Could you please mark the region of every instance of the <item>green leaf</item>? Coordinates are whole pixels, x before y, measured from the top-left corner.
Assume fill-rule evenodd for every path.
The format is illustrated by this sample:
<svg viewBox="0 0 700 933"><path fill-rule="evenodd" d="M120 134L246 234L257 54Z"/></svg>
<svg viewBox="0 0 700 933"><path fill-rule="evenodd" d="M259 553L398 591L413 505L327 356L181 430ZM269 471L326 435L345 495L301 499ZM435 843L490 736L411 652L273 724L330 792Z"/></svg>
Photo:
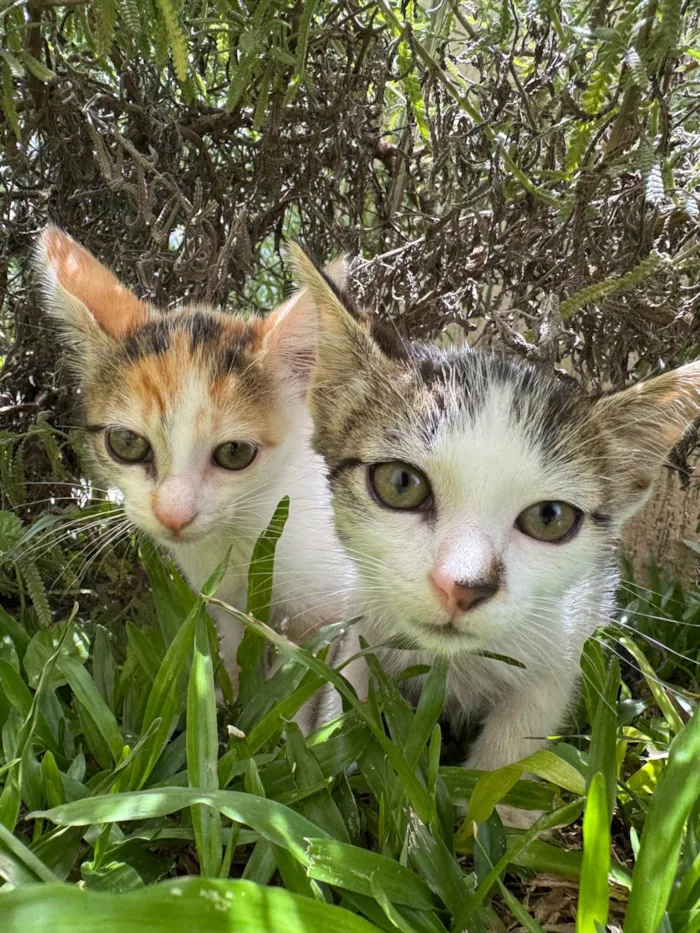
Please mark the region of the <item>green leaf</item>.
<svg viewBox="0 0 700 933"><path fill-rule="evenodd" d="M190 787L209 792L218 790L218 739L213 664L209 649L206 615L202 606L196 617L194 656L190 674L187 702L187 756L188 780ZM196 804L191 811L202 876L217 877L221 869L222 855L222 843L221 822L219 812Z"/></svg>
<svg viewBox="0 0 700 933"><path fill-rule="evenodd" d="M208 793L182 787L164 787L159 789L117 794L109 794L77 801L46 811L32 814L32 818L44 817L59 825L80 826L101 823L151 819L168 815L196 804L204 804L214 807L230 819L249 826L270 842L289 850L302 864L307 864L306 839L325 835L319 828L281 803L246 793L230 791L219 791Z"/></svg>
<svg viewBox="0 0 700 933"><path fill-rule="evenodd" d="M141 546L139 554L149 578L153 592L153 597L156 608L158 620L166 645L170 645L179 629L193 608L196 598L179 574L170 566L165 566L150 542L146 542Z"/></svg>
<svg viewBox="0 0 700 933"><path fill-rule="evenodd" d="M47 751L44 755L41 764L41 769L43 788L48 806L53 807L61 805L66 802L66 796L64 782L53 755L51 751Z"/></svg>
<svg viewBox="0 0 700 933"><path fill-rule="evenodd" d="M25 50L21 54L22 61L30 72L39 80L45 83L53 82L57 77L56 73L49 68L42 62L37 59Z"/></svg>
<svg viewBox="0 0 700 933"><path fill-rule="evenodd" d="M307 871L310 877L357 893L372 896L370 878L374 878L392 903L402 904L420 909L432 910L437 903L428 886L414 872L397 862L378 853L364 850L335 840L309 838L307 847L308 865Z"/></svg>
<svg viewBox="0 0 700 933"><path fill-rule="evenodd" d="M169 740L184 709L184 700L181 687L192 648L197 620L204 612L204 606L201 600L197 600L186 620L178 630L164 657L150 692L143 721L143 730L149 729L156 720L161 721L152 736L148 751L133 768L129 785L135 789L143 786Z"/></svg>
<svg viewBox="0 0 700 933"><path fill-rule="evenodd" d="M163 18L172 54L174 70L179 82L183 84L187 80L189 68L187 43L180 24L178 10L173 0L157 0Z"/></svg>
<svg viewBox="0 0 700 933"><path fill-rule="evenodd" d="M32 885L24 886L3 896L3 933L55 933L69 930L73 933L166 933L299 933L327 933L330 929L350 933L377 933L377 928L367 921L341 908L296 895L278 887L262 887L247 881L180 878L154 886L121 894L82 891L75 887L56 885Z"/></svg>
<svg viewBox="0 0 700 933"><path fill-rule="evenodd" d="M350 705L369 728L374 738L403 782L406 794L421 819L429 824L432 820L435 805L428 795L425 788L408 766L401 752L388 738L376 723L374 718L368 711L367 705L359 701L355 692L348 682L337 672L312 655L309 651L294 644L274 630L219 600L212 601L223 607L247 626L263 634L265 638L277 647L280 653L303 664L309 669L320 675L345 697Z"/></svg>
<svg viewBox="0 0 700 933"><path fill-rule="evenodd" d="M609 805L607 783L604 776L600 771L593 775L587 795L583 826L583 859L580 880L579 898L576 916L576 933L599 933L599 929L606 929L609 906L608 874L611 844L610 829L611 811Z"/></svg>
<svg viewBox="0 0 700 933"><path fill-rule="evenodd" d="M593 723L592 735L588 759L588 782L589 788L595 775L600 774L605 783L606 793L606 812L611 820L615 803L618 772L616 754L617 724L617 697L620 686L620 674L618 658L614 657L611 662L605 685L598 704Z"/></svg>
<svg viewBox="0 0 700 933"><path fill-rule="evenodd" d="M683 723L678 713L669 698L655 671L640 648L633 640L626 636L620 636L619 641L623 646L636 660L651 692L658 706L666 720L672 733L679 733L683 727Z"/></svg>
<svg viewBox="0 0 700 933"><path fill-rule="evenodd" d="M457 914L465 900L471 894L466 876L458 863L439 836L430 832L414 813L409 815L410 831L407 836L407 851L411 863L427 882L430 888L443 902L453 915Z"/></svg>
<svg viewBox="0 0 700 933"><path fill-rule="evenodd" d="M108 635L106 629L102 626L96 626L93 648L93 677L99 692L109 709L114 710L114 693L115 667Z"/></svg>
<svg viewBox="0 0 700 933"><path fill-rule="evenodd" d="M671 744L667 766L659 781L656 792L651 799L641 838L639 851L633 875L633 883L624 924L624 933L657 933L666 909L676 874L684 827L693 806L700 796L700 709L698 707L689 723L680 731Z"/></svg>
<svg viewBox="0 0 700 933"><path fill-rule="evenodd" d="M40 882L51 883L57 881L56 877L36 855L34 854L0 822L0 876L16 886L22 884Z"/></svg>
<svg viewBox="0 0 700 933"><path fill-rule="evenodd" d="M295 722L287 724L287 754L295 782L299 789L324 782L324 775L315 757L307 747L304 737ZM327 787L310 797L306 798L297 805L296 809L330 835L343 842L349 842L349 837L341 814Z"/></svg>
<svg viewBox="0 0 700 933"><path fill-rule="evenodd" d="M541 750L516 763L491 772L486 772L479 778L470 800L467 822L484 822L490 815L494 808L514 786L524 773L531 773L565 789L581 795L585 793L585 782L581 774L573 767L549 750Z"/></svg>
<svg viewBox="0 0 700 933"><path fill-rule="evenodd" d="M71 656L64 655L57 658L56 665L68 683L76 698L87 712L107 745L115 763L119 761L123 747L123 740L115 717L101 696L94 682L84 667Z"/></svg>
<svg viewBox="0 0 700 933"><path fill-rule="evenodd" d="M248 581L247 612L260 622L267 623L269 614L273 585L275 551L278 542L284 530L289 514L289 497L284 497L278 505L268 525L258 538L251 557Z"/></svg>
<svg viewBox="0 0 700 933"><path fill-rule="evenodd" d="M273 586L275 552L278 541L284 529L289 513L289 497L284 497L278 505L268 525L260 535L252 552L248 575L247 613L264 624L268 619ZM258 631L247 629L237 651L237 661L240 669L239 678L239 700L244 709L263 688L263 678L260 670L265 647L264 640Z"/></svg>

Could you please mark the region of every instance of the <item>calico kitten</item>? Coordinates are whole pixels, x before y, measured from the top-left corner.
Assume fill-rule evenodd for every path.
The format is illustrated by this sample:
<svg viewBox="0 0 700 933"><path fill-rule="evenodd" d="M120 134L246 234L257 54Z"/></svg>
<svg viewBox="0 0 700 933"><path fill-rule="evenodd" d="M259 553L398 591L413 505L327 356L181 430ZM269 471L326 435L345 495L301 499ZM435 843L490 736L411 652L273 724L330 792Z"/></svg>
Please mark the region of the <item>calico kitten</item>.
<svg viewBox="0 0 700 933"><path fill-rule="evenodd" d="M100 479L122 491L127 518L170 552L196 592L233 546L230 568L217 594L223 601L245 609L248 565L253 546L284 494L290 496L290 516L277 548L271 622L279 624L287 618L290 638L301 638L320 623L339 621L350 571L334 533L322 462L310 447L311 422L304 396L314 347L314 319L307 294L299 293L266 318L227 315L205 306L189 305L165 313L136 298L98 261L63 232L49 226L40 240L36 263L44 283L47 308L60 324L79 381L90 452ZM238 672L234 656L243 633L240 624L223 610L212 609L223 637L222 656L234 680ZM337 265L331 273L342 278L345 270Z"/></svg>
<svg viewBox="0 0 700 933"><path fill-rule="evenodd" d="M588 398L574 380L561 381L551 373L516 358L469 350L441 350L427 343L397 352L385 341L378 342L337 288L298 251L300 274L316 303L320 319L320 337L309 399L315 424L314 446L327 462L337 531L350 556L357 557L359 612L364 614L363 633L370 643L403 642L407 650L383 648L378 655L390 674L440 655L450 658L446 711L453 720L484 720L466 765L476 769L494 769L529 755L563 726L579 678L579 660L584 641L612 614L618 573L615 550L623 524L643 505L667 455L699 413L700 364L695 362L608 397ZM479 655L483 650L508 656L525 664L525 670ZM359 692L366 693L366 668L355 661L354 680Z"/></svg>

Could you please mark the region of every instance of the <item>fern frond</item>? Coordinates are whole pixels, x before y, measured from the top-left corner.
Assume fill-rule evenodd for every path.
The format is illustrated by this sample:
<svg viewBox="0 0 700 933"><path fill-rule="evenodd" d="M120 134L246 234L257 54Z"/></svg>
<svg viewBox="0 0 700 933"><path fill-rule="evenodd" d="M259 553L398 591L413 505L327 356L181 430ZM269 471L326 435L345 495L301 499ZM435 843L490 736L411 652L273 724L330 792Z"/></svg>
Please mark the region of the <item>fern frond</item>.
<svg viewBox="0 0 700 933"><path fill-rule="evenodd" d="M662 0L660 11L660 26L654 38L654 50L656 54L664 54L676 47L680 37L682 4L681 0Z"/></svg>
<svg viewBox="0 0 700 933"><path fill-rule="evenodd" d="M49 68L42 62L24 50L22 54L22 60L28 70L39 80L45 83L50 83L56 79L56 73Z"/></svg>
<svg viewBox="0 0 700 933"><path fill-rule="evenodd" d="M398 45L397 62L401 74L405 75L402 81L411 110L424 143L430 141L430 131L427 120L426 109L418 77L413 66L413 58L408 44L402 41Z"/></svg>
<svg viewBox="0 0 700 933"><path fill-rule="evenodd" d="M2 68L2 96L1 105L6 118L17 140L21 142L21 134L18 115L14 99L14 90L12 82L12 75L9 67L5 61Z"/></svg>
<svg viewBox="0 0 700 933"><path fill-rule="evenodd" d="M109 55L116 31L117 15L117 11L116 0L99 0L98 11L98 51L101 58Z"/></svg>
<svg viewBox="0 0 700 933"><path fill-rule="evenodd" d="M562 320L566 321L577 311L587 304L595 302L605 297L629 291L640 284L659 269L668 263L668 257L654 250L629 272L622 276L608 279L582 289L561 303L560 308Z"/></svg>
<svg viewBox="0 0 700 933"><path fill-rule="evenodd" d="M27 558L21 558L16 562L19 572L36 612L38 622L43 629L51 625L52 618L46 590L36 565L33 561Z"/></svg>
<svg viewBox="0 0 700 933"><path fill-rule="evenodd" d="M128 31L133 39L138 39L141 33L141 21L138 0L119 0L119 8L122 19Z"/></svg>
<svg viewBox="0 0 700 933"><path fill-rule="evenodd" d="M25 70L19 59L8 50L0 50L0 56L5 62L11 73L12 77L20 79L25 76Z"/></svg>
<svg viewBox="0 0 700 933"><path fill-rule="evenodd" d="M319 0L306 0L301 18L297 37L295 70L285 97L285 103L291 102L296 94L304 76L307 52L309 29Z"/></svg>
<svg viewBox="0 0 700 933"><path fill-rule="evenodd" d="M172 0L158 0L159 6L165 27L172 56L174 70L179 82L182 84L186 81L189 69L188 48L179 20L178 10Z"/></svg>

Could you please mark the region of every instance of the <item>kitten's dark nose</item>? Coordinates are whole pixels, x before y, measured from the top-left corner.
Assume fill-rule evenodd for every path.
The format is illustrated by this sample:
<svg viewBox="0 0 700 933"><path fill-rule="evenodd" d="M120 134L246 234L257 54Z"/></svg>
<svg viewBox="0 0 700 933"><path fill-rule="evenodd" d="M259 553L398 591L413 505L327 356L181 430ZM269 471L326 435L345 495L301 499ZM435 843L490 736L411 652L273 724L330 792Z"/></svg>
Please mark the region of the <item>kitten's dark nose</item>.
<svg viewBox="0 0 700 933"><path fill-rule="evenodd" d="M489 599L498 592L498 584L496 578L492 583L489 579L479 583L469 584L457 581L452 576L437 568L428 575L436 596L443 607L453 618L457 612L466 612Z"/></svg>
<svg viewBox="0 0 700 933"><path fill-rule="evenodd" d="M454 583L454 589L455 601L458 607L461 611L465 612L484 602L493 596L497 591L498 587L488 584L470 586L460 583Z"/></svg>

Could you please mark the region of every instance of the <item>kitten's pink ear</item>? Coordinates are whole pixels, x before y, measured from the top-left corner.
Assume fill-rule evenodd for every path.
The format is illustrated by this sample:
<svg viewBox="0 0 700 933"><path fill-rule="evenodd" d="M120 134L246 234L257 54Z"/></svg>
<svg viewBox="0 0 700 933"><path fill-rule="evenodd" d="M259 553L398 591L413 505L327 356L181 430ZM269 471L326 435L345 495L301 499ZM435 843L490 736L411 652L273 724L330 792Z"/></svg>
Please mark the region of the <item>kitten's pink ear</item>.
<svg viewBox="0 0 700 933"><path fill-rule="evenodd" d="M600 400L594 404L594 423L607 443L614 473L611 479L618 491L619 505L627 518L641 508L653 483L674 446L681 440L694 420L700 416L700 360Z"/></svg>
<svg viewBox="0 0 700 933"><path fill-rule="evenodd" d="M86 250L77 244L70 236L50 225L41 236L34 264L43 278L48 307L69 330L77 330L86 336L99 330L119 340L146 322L150 313L149 306L138 299L118 281L116 277Z"/></svg>
<svg viewBox="0 0 700 933"><path fill-rule="evenodd" d="M318 310L315 302L307 289L303 288L268 316L266 320L265 348L272 363L277 365L281 371L303 386L307 384L315 364L319 325ZM346 285L348 272L348 261L343 257L327 266L324 271L330 280L342 290Z"/></svg>

